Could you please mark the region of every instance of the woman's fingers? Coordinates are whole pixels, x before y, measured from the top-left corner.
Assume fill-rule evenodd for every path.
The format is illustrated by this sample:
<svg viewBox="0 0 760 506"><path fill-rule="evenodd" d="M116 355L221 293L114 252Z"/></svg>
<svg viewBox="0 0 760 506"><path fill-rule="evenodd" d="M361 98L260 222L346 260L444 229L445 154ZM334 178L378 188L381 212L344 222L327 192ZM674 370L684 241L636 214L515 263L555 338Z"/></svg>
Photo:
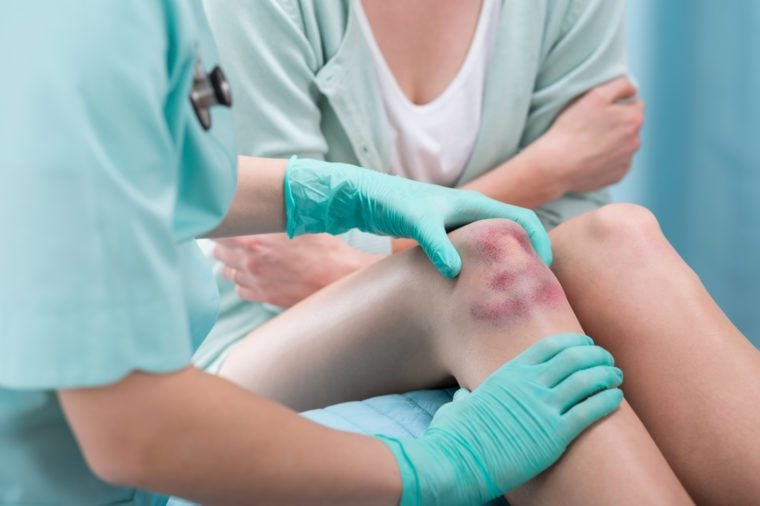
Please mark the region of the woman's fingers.
<svg viewBox="0 0 760 506"><path fill-rule="evenodd" d="M250 300L254 300L252 291L257 289L254 276L250 276L249 269L251 265L251 261L246 253L238 247L229 247L222 245L217 245L213 253L216 258L223 263L221 270L222 276L234 283L240 288L245 290L237 290L241 297Z"/></svg>
<svg viewBox="0 0 760 506"><path fill-rule="evenodd" d="M598 366L614 366L614 359L608 351L598 346L576 346L571 348L567 348L563 350L542 366L544 370L540 378L542 383L548 387L553 388L567 378L578 371Z"/></svg>
<svg viewBox="0 0 760 506"><path fill-rule="evenodd" d="M247 257L241 249L237 247L232 247L225 245L217 244L213 251L214 257L220 261L226 266L239 270L244 269L245 261Z"/></svg>
<svg viewBox="0 0 760 506"><path fill-rule="evenodd" d="M587 428L594 423L615 411L620 405L623 399L623 391L617 388L604 390L577 404L567 411L561 418L566 424L565 429L569 438L572 440Z"/></svg>
<svg viewBox="0 0 760 506"><path fill-rule="evenodd" d="M236 285L236 291L237 295L242 299L254 302L264 302L263 298L259 292L245 287L240 285Z"/></svg>
<svg viewBox="0 0 760 506"><path fill-rule="evenodd" d="M621 370L616 367L606 366L597 366L587 369L580 370L572 374L553 389L552 395L560 408L560 412L563 414L580 402L592 395L607 389L620 386L623 380L623 374Z"/></svg>
<svg viewBox="0 0 760 506"><path fill-rule="evenodd" d="M593 342L590 337L581 334L573 333L565 333L546 337L532 345L512 360L513 363L524 365L534 365L543 363L551 359L559 353L568 348L580 346L591 346Z"/></svg>

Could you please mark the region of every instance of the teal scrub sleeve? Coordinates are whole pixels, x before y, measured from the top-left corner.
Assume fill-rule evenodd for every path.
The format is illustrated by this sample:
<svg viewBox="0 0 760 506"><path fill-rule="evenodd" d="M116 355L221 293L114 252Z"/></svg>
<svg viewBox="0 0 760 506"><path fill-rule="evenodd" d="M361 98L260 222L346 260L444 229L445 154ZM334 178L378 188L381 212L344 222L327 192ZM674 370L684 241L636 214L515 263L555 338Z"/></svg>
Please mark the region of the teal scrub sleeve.
<svg viewBox="0 0 760 506"><path fill-rule="evenodd" d="M519 486L540 473L557 461L571 442L592 424L616 410L622 401L622 372L614 366L613 357L605 350L592 344L591 338L577 334L562 334L543 339L503 366L471 393L461 391L437 412L421 439L405 439L376 436L390 448L396 458L402 478L401 506L458 504L479 506Z"/></svg>
<svg viewBox="0 0 760 506"><path fill-rule="evenodd" d="M170 26L164 2L133 2L90 0L83 2L16 1L0 23L0 46L7 48L3 61L3 91L0 95L0 230L3 236L0 263L0 386L21 389L84 387L112 383L134 370L166 373L189 364L191 350L180 263L183 256L175 240L174 226L181 133L186 129L188 92L194 59L185 56L186 48L170 43L168 34L188 27ZM75 12L62 24L59 17Z"/></svg>
<svg viewBox="0 0 760 506"><path fill-rule="evenodd" d="M288 163L284 184L288 235L292 237L300 234L325 232L337 234L356 228L365 232L415 239L438 270L447 277L456 277L461 269L461 258L447 236L447 231L477 220L493 218L503 218L515 221L526 230L537 253L547 264L551 264L551 249L548 235L533 211L493 200L478 192L453 189L414 181L397 176L388 175L346 164L325 162L292 157Z"/></svg>

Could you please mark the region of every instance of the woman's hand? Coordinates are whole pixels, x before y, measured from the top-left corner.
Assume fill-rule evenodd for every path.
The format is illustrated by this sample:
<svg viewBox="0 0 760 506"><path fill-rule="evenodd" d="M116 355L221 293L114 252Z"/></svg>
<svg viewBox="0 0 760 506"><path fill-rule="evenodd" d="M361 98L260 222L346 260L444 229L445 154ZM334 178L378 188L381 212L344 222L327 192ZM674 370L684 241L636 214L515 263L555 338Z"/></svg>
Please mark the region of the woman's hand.
<svg viewBox="0 0 760 506"><path fill-rule="evenodd" d="M572 104L558 117L550 130L530 147L536 154L541 150L544 169L549 171L547 179L557 185L558 196L571 192L589 192L619 182L627 173L631 166L632 160L641 143L639 134L644 120L644 106L642 101L635 98L637 91L634 85L624 78L619 78L592 90Z"/></svg>
<svg viewBox="0 0 760 506"><path fill-rule="evenodd" d="M493 218L502 218L514 221L525 229L539 257L550 265L552 257L548 234L533 211L493 200L475 191L453 189L380 173L345 164L293 158L288 163L284 183L284 191L288 234L292 236L324 232L338 234L354 228L370 233L415 239L439 272L448 277L456 277L461 269L461 259L446 232L476 221Z"/></svg>
<svg viewBox="0 0 760 506"><path fill-rule="evenodd" d="M267 234L218 240L213 255L224 264L222 274L235 283L240 297L248 300L268 303L283 307L289 307L335 281L380 259L382 256L365 253L351 247L338 238L324 234L308 235L290 239L284 234Z"/></svg>

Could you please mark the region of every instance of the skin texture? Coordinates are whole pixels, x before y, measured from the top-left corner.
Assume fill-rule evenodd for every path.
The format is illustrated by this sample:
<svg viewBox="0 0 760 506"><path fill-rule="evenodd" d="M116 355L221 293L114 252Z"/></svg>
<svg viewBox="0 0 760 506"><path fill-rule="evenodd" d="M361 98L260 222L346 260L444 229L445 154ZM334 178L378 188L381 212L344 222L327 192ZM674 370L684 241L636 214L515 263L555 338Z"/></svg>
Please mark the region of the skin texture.
<svg viewBox="0 0 760 506"><path fill-rule="evenodd" d="M373 34L400 88L412 103L420 105L431 102L443 92L456 75L464 62L477 27L482 0L417 0L412 3L401 0L362 0L363 7L372 28Z"/></svg>
<svg viewBox="0 0 760 506"><path fill-rule="evenodd" d="M287 160L258 158L243 156L238 156L238 168L237 187L231 204L222 222L206 236L212 238L251 234L263 234L271 232L280 232L285 229L286 218L283 202L283 191L284 179L287 166Z"/></svg>
<svg viewBox="0 0 760 506"><path fill-rule="evenodd" d="M760 406L752 400L760 399L760 354L730 321L708 294L698 277L678 255L662 234L654 216L642 207L621 204L607 207L563 224L551 233L555 255L553 268L583 326L598 343L611 351L626 374L624 389L627 398L694 499L700 504L756 504L760 493L760 439L756 436L760 422Z"/></svg>
<svg viewBox="0 0 760 506"><path fill-rule="evenodd" d="M401 483L396 462L388 448L376 439L331 430L313 423L278 405L192 367L168 374L133 373L115 384L100 388L60 391L59 396L64 411L90 467L102 480L118 485L133 486L187 498L202 504L235 506L252 503L292 505L312 504L341 505L372 504L377 506L396 504L401 491Z"/></svg>
<svg viewBox="0 0 760 506"><path fill-rule="evenodd" d="M238 295L245 300L262 301L283 307L290 307L307 296L343 277L382 259L383 255L375 255L362 252L350 246L337 237L324 234L308 234L290 239L284 234L265 234L230 238L218 240L213 254L225 264L223 274L230 279L237 276L231 265L237 265ZM322 260L318 264L314 263L315 254Z"/></svg>
<svg viewBox="0 0 760 506"><path fill-rule="evenodd" d="M557 310L565 299L564 293L549 269L542 265L533 261L527 253L531 252L530 242L523 241L524 237L518 236L517 240L508 240L512 231L502 226L491 226L479 231L475 239L477 246L475 253L476 258L485 265L496 267L482 280L488 289L487 296L470 304L470 315L476 320L488 322L497 327L508 324L514 319L527 317L531 312L539 312L543 310Z"/></svg>
<svg viewBox="0 0 760 506"><path fill-rule="evenodd" d="M457 280L444 279L432 267L418 248L403 252L329 286L256 330L233 349L221 369L221 375L251 390L298 410L384 393L458 382L472 390L492 371L544 335L582 330L566 299L556 295L561 289L549 270L525 244L524 231L513 222L488 220L472 224L450 234L465 263ZM575 490L578 504L628 504L653 503L686 504L691 501L634 412L626 405L601 422L576 441L560 462L542 475L540 484L530 484L507 495L517 503L566 502L569 488ZM508 264L523 273L538 273L541 280L527 279L524 285L508 292L492 289L485 280L504 272ZM501 306L495 319L479 319L472 316L472 304L492 302L506 297L518 302L522 309ZM592 472L600 486L576 487ZM543 299L548 302L534 305L527 303Z"/></svg>

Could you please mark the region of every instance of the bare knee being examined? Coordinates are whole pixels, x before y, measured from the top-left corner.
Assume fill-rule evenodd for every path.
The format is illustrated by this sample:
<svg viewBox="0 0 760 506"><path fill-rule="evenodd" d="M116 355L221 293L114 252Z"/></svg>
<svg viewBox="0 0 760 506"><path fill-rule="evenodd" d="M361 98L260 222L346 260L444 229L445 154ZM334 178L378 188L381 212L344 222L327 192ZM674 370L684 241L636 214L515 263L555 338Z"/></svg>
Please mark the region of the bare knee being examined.
<svg viewBox="0 0 760 506"><path fill-rule="evenodd" d="M580 330L559 283L551 271L535 253L524 230L514 222L503 220L485 220L462 228L452 233L451 238L460 253L463 263L462 271L455 283L446 313L447 337L444 341L449 364L458 380L465 382L471 377L480 377L484 371L490 372L540 338L555 333Z"/></svg>

